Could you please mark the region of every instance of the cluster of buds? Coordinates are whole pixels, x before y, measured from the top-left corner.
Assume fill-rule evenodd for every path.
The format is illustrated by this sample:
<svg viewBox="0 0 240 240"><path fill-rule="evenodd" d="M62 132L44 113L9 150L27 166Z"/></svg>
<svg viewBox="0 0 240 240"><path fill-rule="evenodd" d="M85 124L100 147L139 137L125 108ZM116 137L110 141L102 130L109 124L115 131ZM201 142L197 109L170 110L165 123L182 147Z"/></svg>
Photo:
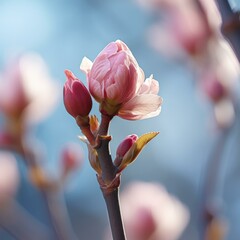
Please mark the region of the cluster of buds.
<svg viewBox="0 0 240 240"><path fill-rule="evenodd" d="M98 157L97 149L100 145L100 141L104 140L108 141L112 140L107 136L106 125L106 118L109 122L114 116L118 116L124 119L131 120L135 120L144 119L156 116L160 113L161 109L162 98L158 96L159 88L159 83L151 76L145 80L144 72L139 66L136 60L127 45L119 40L108 44L99 54L92 63L88 58L84 57L81 64L80 68L86 75L88 84L88 88L71 72L67 69L65 72L67 79L63 89L64 103L66 109L69 114L74 117L84 136L80 138L87 143L89 151L89 159L92 167L101 175L101 169ZM135 134L128 137L119 145L114 163L119 173L130 163L134 160L147 142L157 135L157 133L148 133L139 138ZM99 104L99 110L103 119L100 126L96 115L89 115L92 108L92 96ZM127 160L125 156L128 156Z"/></svg>
<svg viewBox="0 0 240 240"><path fill-rule="evenodd" d="M67 110L75 119L77 116L86 117L92 109L92 102L90 94L100 105L100 112L109 116L112 117L116 115L124 119L132 120L143 119L155 116L159 114L161 109L162 98L158 96L159 86L158 82L151 76L144 81L144 73L140 67L127 46L121 41L117 40L116 42L112 42L104 48L96 58L93 63L88 59L84 57L80 67L86 74L87 77L89 90L83 85L81 81L74 76L70 71L66 70L67 81L64 87L64 103Z"/></svg>

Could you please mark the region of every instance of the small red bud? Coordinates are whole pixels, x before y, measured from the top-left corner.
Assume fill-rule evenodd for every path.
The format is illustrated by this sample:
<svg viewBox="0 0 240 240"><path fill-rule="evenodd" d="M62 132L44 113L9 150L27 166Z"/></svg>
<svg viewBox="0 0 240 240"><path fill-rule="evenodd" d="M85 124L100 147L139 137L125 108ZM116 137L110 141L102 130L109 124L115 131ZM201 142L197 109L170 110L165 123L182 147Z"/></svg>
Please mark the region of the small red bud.
<svg viewBox="0 0 240 240"><path fill-rule="evenodd" d="M131 134L133 135L128 135L119 145L117 149L116 154L121 157L123 157L125 154L136 141L138 138L139 137L135 134Z"/></svg>
<svg viewBox="0 0 240 240"><path fill-rule="evenodd" d="M61 159L62 157L62 162L63 172L66 173L67 173L79 167L81 164L83 158L83 154L81 149L78 145L74 144L70 144L66 146L65 146L64 150L63 148Z"/></svg>
<svg viewBox="0 0 240 240"><path fill-rule="evenodd" d="M82 116L83 117L88 116L89 112L91 111L92 105L92 100L90 94L88 90L81 81L77 78L75 76L71 71L65 69L65 73L67 77L67 80L64 86L63 93L64 104L67 111L67 112L75 118L78 116Z"/></svg>

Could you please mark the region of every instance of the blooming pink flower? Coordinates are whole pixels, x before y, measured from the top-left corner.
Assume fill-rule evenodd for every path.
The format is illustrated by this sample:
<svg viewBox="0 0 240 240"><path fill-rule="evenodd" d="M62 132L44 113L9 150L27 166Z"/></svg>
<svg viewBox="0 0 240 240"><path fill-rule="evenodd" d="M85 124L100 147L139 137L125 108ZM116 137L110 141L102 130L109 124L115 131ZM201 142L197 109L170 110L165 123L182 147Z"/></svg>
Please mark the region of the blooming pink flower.
<svg viewBox="0 0 240 240"><path fill-rule="evenodd" d="M112 116L117 115L125 119L133 120L146 118L155 116L160 113L162 98L157 95L159 88L158 82L151 77L144 82L144 73L129 49L126 44L119 40L112 42L105 47L96 58L93 63L85 57L82 62L80 67L87 75L89 90L92 95L100 104L100 108L102 112Z"/></svg>
<svg viewBox="0 0 240 240"><path fill-rule="evenodd" d="M64 86L63 92L64 102L65 107L68 113L74 117L75 119L78 115L83 117L88 116L89 112L91 111L92 105L92 100L88 90L80 80L76 78L72 72L68 70L64 70L67 77L67 80Z"/></svg>

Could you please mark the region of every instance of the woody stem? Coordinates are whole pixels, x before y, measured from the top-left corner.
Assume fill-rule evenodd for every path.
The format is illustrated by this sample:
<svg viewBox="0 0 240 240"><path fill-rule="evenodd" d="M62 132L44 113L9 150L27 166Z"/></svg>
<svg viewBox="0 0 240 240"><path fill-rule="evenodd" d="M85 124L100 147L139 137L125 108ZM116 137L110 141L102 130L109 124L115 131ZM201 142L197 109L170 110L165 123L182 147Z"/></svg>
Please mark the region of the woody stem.
<svg viewBox="0 0 240 240"><path fill-rule="evenodd" d="M112 161L112 158L110 154L109 143L112 137L108 136L107 137L110 122L112 118L106 115L102 115L101 123L98 134L99 138L99 143L97 148L96 148L98 155L99 160L102 171L102 175L98 177L101 179L99 181L102 192L107 208L113 239L114 240L125 240L125 235L122 220L119 202L119 194L120 176L117 176L117 170Z"/></svg>

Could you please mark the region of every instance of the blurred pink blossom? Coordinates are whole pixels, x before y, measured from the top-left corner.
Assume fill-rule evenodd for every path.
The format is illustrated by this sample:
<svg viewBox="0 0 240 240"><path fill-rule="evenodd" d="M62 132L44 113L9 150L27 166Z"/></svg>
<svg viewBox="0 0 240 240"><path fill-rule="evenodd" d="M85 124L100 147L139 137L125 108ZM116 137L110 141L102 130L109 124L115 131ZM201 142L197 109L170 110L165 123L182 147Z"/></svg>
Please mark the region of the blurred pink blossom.
<svg viewBox="0 0 240 240"><path fill-rule="evenodd" d="M232 49L228 43L223 39L219 38L215 38L208 42L208 46L204 58L196 62L199 73L199 84L202 88L203 92L213 101L214 105L214 111L215 117L217 124L221 127L226 127L230 126L233 122L235 118L235 111L234 107L236 94L237 94L236 90L238 86L238 82L240 74L240 69L238 61Z"/></svg>
<svg viewBox="0 0 240 240"><path fill-rule="evenodd" d="M50 76L46 65L43 60L39 55L32 53L28 53L20 57L14 62L8 65L7 69L2 74L0 77L0 110L9 118L16 117L16 113L22 116L26 122L31 123L35 123L40 121L48 115L56 104L58 97L59 89Z"/></svg>
<svg viewBox="0 0 240 240"><path fill-rule="evenodd" d="M235 118L235 112L234 105L236 94L237 80L240 77L239 64L235 55L228 42L221 36L220 29L222 20L215 1L211 0L187 0L183 2L182 0L137 0L142 6L155 11L163 16L162 21L157 21L148 34L151 44L162 53L175 58L184 56L197 73L198 83L205 95L213 102L215 119L218 126L223 127L227 127L231 125Z"/></svg>
<svg viewBox="0 0 240 240"><path fill-rule="evenodd" d="M204 49L207 42L214 34L219 34L221 19L215 3L213 0L202 0L198 1L192 0L186 0L183 4L182 0L154 0L150 1L144 0L137 0L143 6L151 9L163 16L163 20L156 23L150 30L148 37L153 46L162 53L173 56L181 56L187 53L191 55L199 54Z"/></svg>
<svg viewBox="0 0 240 240"><path fill-rule="evenodd" d="M210 70L215 73L217 78L229 92L233 92L237 84L240 72L239 63L232 49L228 43L225 39L219 37L219 38L212 39L212 40L208 42L207 51L204 56L201 63L200 61L196 62L199 64L203 72L205 68L208 72Z"/></svg>
<svg viewBox="0 0 240 240"><path fill-rule="evenodd" d="M209 95L209 97L213 102L217 102L221 99L227 94L225 89L221 82L219 81L218 81L217 77L214 72L209 72L204 75L202 80L201 82L203 90L208 97Z"/></svg>
<svg viewBox="0 0 240 240"><path fill-rule="evenodd" d="M100 103L100 111L111 116L117 115L124 119L133 120L148 118L158 115L161 109L162 98L157 95L159 90L159 84L152 76L144 81L144 73L129 49L126 44L119 40L112 42L105 47L96 58L93 63L85 57L82 62L80 68L86 73L90 92L95 99Z"/></svg>
<svg viewBox="0 0 240 240"><path fill-rule="evenodd" d="M19 182L19 174L16 161L13 155L9 153L1 152L0 155L0 203L1 205L6 202L13 198L17 190L17 189Z"/></svg>
<svg viewBox="0 0 240 240"><path fill-rule="evenodd" d="M163 186L157 183L134 182L129 184L120 195L121 199L121 205L123 216L123 220L126 231L127 239L132 240L174 240L178 239L189 221L189 213L185 206L167 192ZM105 238L110 240L110 237Z"/></svg>

